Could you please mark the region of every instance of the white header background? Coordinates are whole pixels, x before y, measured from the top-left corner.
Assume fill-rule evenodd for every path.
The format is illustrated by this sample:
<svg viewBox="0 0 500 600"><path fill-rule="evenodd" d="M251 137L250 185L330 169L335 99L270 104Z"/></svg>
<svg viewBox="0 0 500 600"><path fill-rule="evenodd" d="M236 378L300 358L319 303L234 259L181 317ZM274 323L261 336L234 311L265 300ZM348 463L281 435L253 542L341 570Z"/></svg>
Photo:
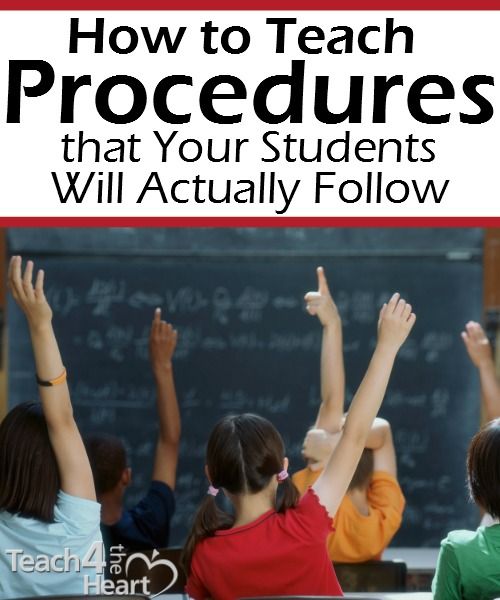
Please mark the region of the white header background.
<svg viewBox="0 0 500 600"><path fill-rule="evenodd" d="M285 207L279 191L273 201L253 204L194 202L191 184L178 187L179 196L190 197L188 204L173 203L169 194L171 183L179 179L213 179L216 196L224 194L226 180L232 180L233 191L244 188L235 184L240 179L259 181L260 171L273 172L290 189L297 178L301 180L285 216L372 216L420 217L429 216L500 216L499 168L500 66L500 16L499 12L419 12L406 11L306 12L200 12L3 12L0 23L0 216L147 216L174 217L184 216L241 217L276 216ZM352 154L350 162L261 162L261 157L272 155L260 139L270 129L281 132L274 141L288 134L305 140L306 154L313 154L318 138L325 144L350 132L352 144L362 138L399 138L403 144L403 160L397 164L390 149L384 162L359 163ZM394 18L395 26L409 25L414 31L413 54L403 53L403 35L396 35L393 54L362 54L355 41L353 54L332 55L325 50L320 54L303 54L297 46L297 32L303 27L314 24L323 28L328 41L331 27L350 26L357 32L363 26L376 25L384 27L387 16ZM291 73L291 60L305 60L304 123L269 125L258 120L253 109L253 91L267 76ZM364 186L368 172L382 172L385 184L393 179L414 180L422 187L432 178L439 189L446 178L451 181L439 205L429 199L420 205L413 194L397 205L382 198L381 204L366 204L365 192L357 203L345 203L338 198L338 185L345 179L355 179ZM142 117L127 125L114 125L102 120L95 107L95 91L102 80L117 74L128 74L141 80L148 92L148 105ZM21 99L21 124L6 124L9 60L44 59L55 69L55 84L45 96ZM363 124L324 125L313 116L314 76L330 75L330 109L346 108L350 75L364 75ZM64 183L66 171L80 171L82 183L92 171L124 173L122 204L97 203L97 175L82 203L60 203L50 172L55 171ZM102 152L117 145L105 141L134 135L142 140L137 148L138 163L94 163L92 149L85 150L83 163L64 163L62 139L65 133L77 138L79 131L102 142ZM216 100L215 106L221 114L244 113L241 124L219 126L204 118L198 106L200 88L211 77L222 74L236 75L247 85L247 100ZM442 75L454 83L455 100L426 100L421 105L430 115L451 111L450 123L427 126L410 117L406 100L410 84L423 75ZM250 49L239 55L203 53L201 27L208 20L220 28L238 25L246 27L251 35ZM178 157L176 142L195 137L205 146L212 137L216 155L221 153L225 139L250 138L242 148L240 163L210 163L205 154L196 162L185 162ZM153 92L160 79L177 73L193 77L193 87L179 86L168 94L172 111L193 112L190 124L170 125L159 119L153 109ZM461 92L465 78L478 74L494 76L496 85L477 88L494 106L495 114L489 122L478 126L459 123L459 112L476 113L479 109ZM386 124L372 124L373 76L402 74L405 84L389 91ZM74 124L60 124L61 76L78 76L90 73L93 85L82 87L76 95ZM154 40L159 26L168 26L174 34L178 26L188 27L176 54L167 54L163 44L157 54L149 54L140 29L147 25ZM96 17L104 17L104 54L95 54L93 40L79 40L79 54L69 54L70 17L80 17L80 30L94 30ZM113 27L130 26L139 32L139 45L133 53L120 55L110 49L107 39ZM433 163L408 163L404 141L410 134L419 139L435 138ZM296 17L299 23L287 27L285 54L274 53L276 27L264 24L268 17ZM168 203L163 203L159 192L148 192L140 205L136 201L151 172L156 170L165 187ZM320 204L314 203L315 172L332 170L334 190L322 192ZM120 87L111 94L111 105L118 112L126 112L131 104L131 92ZM161 163L161 148L152 131L157 130L164 140L177 129L166 163ZM271 93L271 107L281 113L289 88ZM35 85L40 76L26 72L21 83ZM368 43L379 39L383 49L383 34L370 34Z"/></svg>

